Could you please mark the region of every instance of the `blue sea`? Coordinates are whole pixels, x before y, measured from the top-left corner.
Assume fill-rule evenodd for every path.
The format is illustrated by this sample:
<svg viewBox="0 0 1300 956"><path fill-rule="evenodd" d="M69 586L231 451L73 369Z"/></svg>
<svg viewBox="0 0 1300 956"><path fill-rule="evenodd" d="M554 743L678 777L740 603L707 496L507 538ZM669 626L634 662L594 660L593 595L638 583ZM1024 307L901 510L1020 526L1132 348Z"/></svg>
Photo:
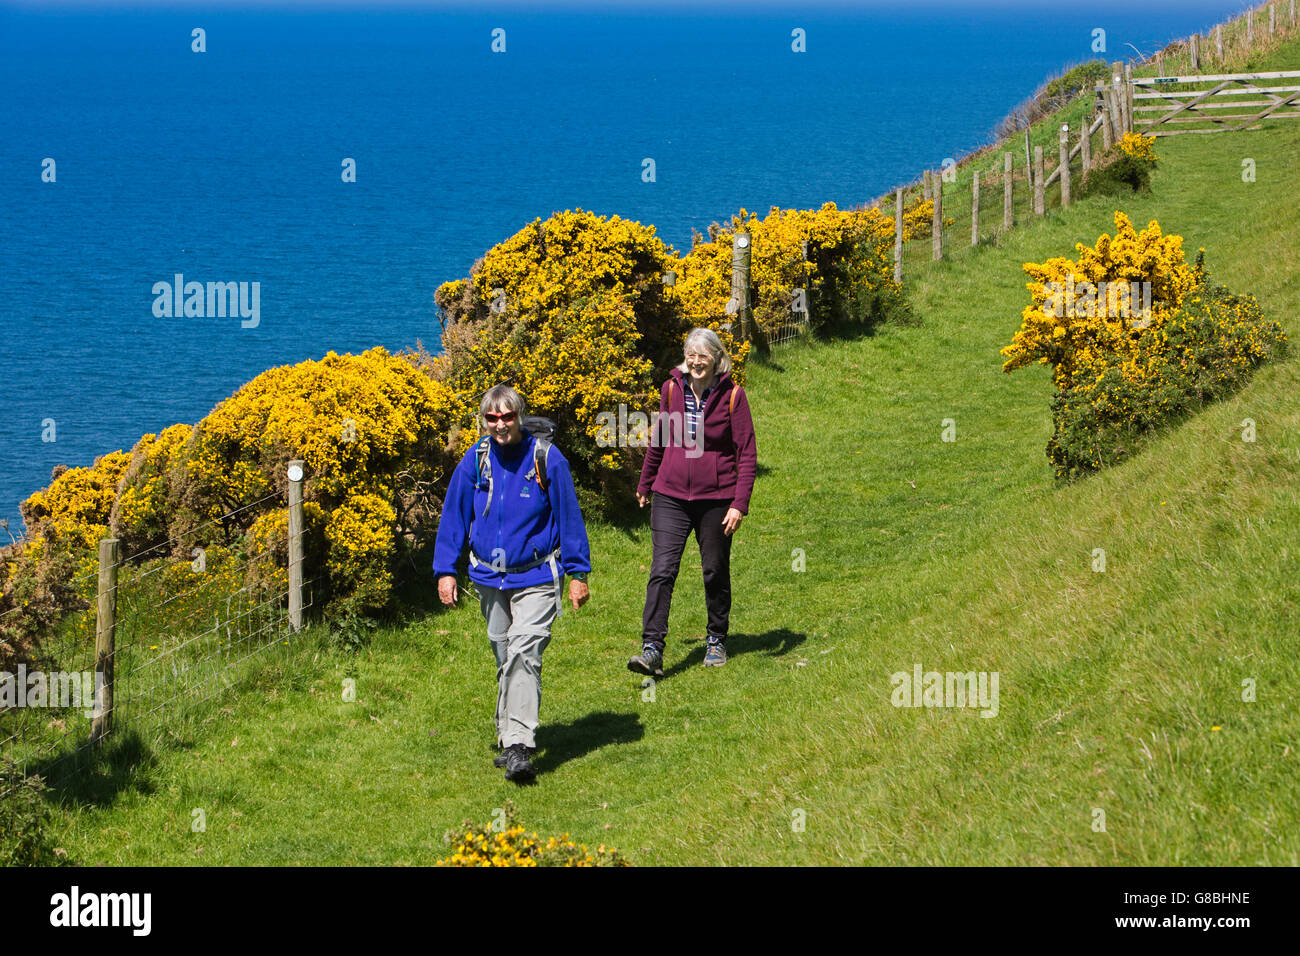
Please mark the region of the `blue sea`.
<svg viewBox="0 0 1300 956"><path fill-rule="evenodd" d="M439 328L431 295L440 283L466 275L477 256L537 217L576 207L646 222L678 250L690 249L690 234L743 208L847 206L868 200L987 141L995 124L1049 74L1092 57L1096 29L1104 30L1107 61L1154 49L1243 10L1242 2L943 4L919 2L821 6L666 2L647 8L616 5L356 8L341 5L250 10L228 5L0 6L0 311L7 328L0 340L0 514L19 532L18 501L46 484L55 464L81 465L179 421L193 423L266 368L373 346L438 348ZM154 286L183 281L259 283L257 318L156 315ZM646 158L655 160L655 181L642 181ZM347 159L355 162L355 182L343 181ZM807 52L791 50L800 29Z"/></svg>

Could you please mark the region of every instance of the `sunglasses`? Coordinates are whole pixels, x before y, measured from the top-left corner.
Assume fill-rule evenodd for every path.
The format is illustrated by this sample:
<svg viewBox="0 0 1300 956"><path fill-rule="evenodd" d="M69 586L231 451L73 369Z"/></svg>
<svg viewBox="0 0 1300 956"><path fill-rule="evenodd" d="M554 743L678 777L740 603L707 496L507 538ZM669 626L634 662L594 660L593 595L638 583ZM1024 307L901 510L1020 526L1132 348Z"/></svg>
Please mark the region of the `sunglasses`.
<svg viewBox="0 0 1300 956"><path fill-rule="evenodd" d="M488 424L495 424L499 421L506 424L513 422L516 417L517 413L513 411L501 413L484 413L483 417Z"/></svg>

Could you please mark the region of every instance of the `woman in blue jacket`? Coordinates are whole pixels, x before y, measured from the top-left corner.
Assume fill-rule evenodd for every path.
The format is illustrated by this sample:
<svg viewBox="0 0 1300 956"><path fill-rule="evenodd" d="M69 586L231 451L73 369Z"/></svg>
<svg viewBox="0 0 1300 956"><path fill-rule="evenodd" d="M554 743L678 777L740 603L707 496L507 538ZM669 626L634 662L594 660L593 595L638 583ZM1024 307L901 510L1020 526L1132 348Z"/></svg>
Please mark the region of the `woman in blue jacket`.
<svg viewBox="0 0 1300 956"><path fill-rule="evenodd" d="M480 408L485 437L469 450L453 472L437 532L433 565L441 601L450 606L458 601L456 567L468 538L471 582L475 585L498 667L497 742L501 750L495 765L505 767L508 780L528 780L535 774L531 763L540 706L542 653L549 642L552 622L560 615L563 576L570 575L569 598L575 610L589 599L590 547L567 461L557 448L523 429L524 398L510 386L495 386L485 394Z"/></svg>

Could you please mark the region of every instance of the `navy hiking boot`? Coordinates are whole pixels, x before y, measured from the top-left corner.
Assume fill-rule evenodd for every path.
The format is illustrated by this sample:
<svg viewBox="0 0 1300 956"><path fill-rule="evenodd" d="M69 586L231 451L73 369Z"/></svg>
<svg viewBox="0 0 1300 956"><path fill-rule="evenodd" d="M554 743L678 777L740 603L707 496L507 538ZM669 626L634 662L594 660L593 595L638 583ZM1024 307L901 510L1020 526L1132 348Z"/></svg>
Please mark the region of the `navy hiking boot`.
<svg viewBox="0 0 1300 956"><path fill-rule="evenodd" d="M628 669L634 672L653 677L662 677L664 673L662 665L662 651L653 644L644 644L640 655L632 657L628 662Z"/></svg>
<svg viewBox="0 0 1300 956"><path fill-rule="evenodd" d="M507 748L504 754L505 758L506 780L525 781L533 779L535 772L534 768L529 759L528 748L521 744L516 744Z"/></svg>
<svg viewBox="0 0 1300 956"><path fill-rule="evenodd" d="M720 640L708 639L707 648L703 663L704 666L723 666L726 662L727 658L725 646L724 642Z"/></svg>
<svg viewBox="0 0 1300 956"><path fill-rule="evenodd" d="M507 758L508 748L503 748L494 759L494 766L501 769L507 765ZM536 752L536 748L526 748L527 755L531 758Z"/></svg>

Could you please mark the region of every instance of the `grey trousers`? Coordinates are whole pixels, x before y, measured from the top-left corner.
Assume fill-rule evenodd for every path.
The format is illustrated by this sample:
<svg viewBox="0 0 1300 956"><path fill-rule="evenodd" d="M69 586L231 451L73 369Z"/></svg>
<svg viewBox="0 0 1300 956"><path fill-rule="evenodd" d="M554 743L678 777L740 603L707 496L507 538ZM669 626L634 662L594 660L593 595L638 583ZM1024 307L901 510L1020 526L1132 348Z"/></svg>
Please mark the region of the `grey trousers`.
<svg viewBox="0 0 1300 956"><path fill-rule="evenodd" d="M487 626L488 635L497 663L498 693L495 717L498 745L504 747L520 744L535 748L535 732L539 722L541 687L542 653L551 640L551 626L558 613L557 585L549 583L530 587L502 590L475 584Z"/></svg>

